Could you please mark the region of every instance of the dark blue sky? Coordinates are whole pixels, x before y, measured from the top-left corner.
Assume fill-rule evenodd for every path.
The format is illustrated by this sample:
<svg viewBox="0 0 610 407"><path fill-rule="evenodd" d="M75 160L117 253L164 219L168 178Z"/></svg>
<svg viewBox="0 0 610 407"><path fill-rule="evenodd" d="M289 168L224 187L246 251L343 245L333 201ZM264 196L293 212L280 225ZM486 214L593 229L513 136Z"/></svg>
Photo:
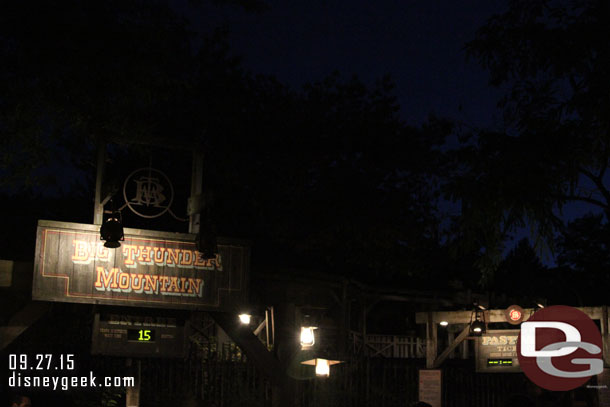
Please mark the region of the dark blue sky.
<svg viewBox="0 0 610 407"><path fill-rule="evenodd" d="M500 94L487 86L487 75L474 61L466 63L463 45L474 37L475 31L492 15L506 9L506 0L423 1L397 0L347 0L328 1L268 0L271 9L259 14L248 13L236 7L190 6L187 0L172 0L172 4L186 15L196 30L204 31L213 26L225 25L229 27L231 45L236 55L243 56L245 67L255 73L272 74L282 81L297 88L305 82L318 80L336 70L347 76L355 74L369 84L386 73L392 74L397 86L396 93L402 108L401 115L409 124L420 125L431 112L439 116L448 116L476 125L494 125L495 104Z"/></svg>
<svg viewBox="0 0 610 407"><path fill-rule="evenodd" d="M319 80L336 70L345 76L356 75L369 84L385 74L391 74L396 84L396 92L401 108L401 117L409 124L417 126L424 122L430 113L455 119L470 125L501 128L500 113L495 106L502 93L488 85L488 74L474 61L467 61L463 48L465 43L473 39L476 31L493 15L507 10L507 0L424 0L385 0L369 1L363 0L307 1L265 0L271 8L261 13L248 13L237 7L229 6L218 7L207 4L190 5L189 0L170 0L172 5L189 19L195 31L209 31L212 27L225 26L230 30L230 43L234 54L242 57L245 68L255 73L275 75L279 80L296 88L307 82ZM591 210L598 212L598 208L582 203L570 203L564 209L563 218L570 221ZM532 238L528 227L516 233L514 243L524 237ZM546 258L544 263L553 264L553 259Z"/></svg>

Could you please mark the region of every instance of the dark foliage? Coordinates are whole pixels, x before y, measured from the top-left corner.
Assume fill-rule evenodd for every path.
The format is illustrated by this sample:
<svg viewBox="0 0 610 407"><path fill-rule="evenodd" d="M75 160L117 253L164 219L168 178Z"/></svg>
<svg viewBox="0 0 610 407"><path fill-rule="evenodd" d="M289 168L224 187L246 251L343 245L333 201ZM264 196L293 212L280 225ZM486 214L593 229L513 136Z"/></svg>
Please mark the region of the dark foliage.
<svg viewBox="0 0 610 407"><path fill-rule="evenodd" d="M501 258L504 239L513 231L528 224L533 226L536 247L553 247L553 235L562 229L561 210L567 202L584 202L607 212L610 202L606 173L610 150L610 124L607 113L610 104L607 74L610 70L609 46L608 3L604 1L513 0L505 13L493 17L478 31L474 40L467 44L466 49L491 75L490 83L504 90L505 95L498 105L506 112L503 131L473 131L463 137L454 162L455 178L450 182L449 197L462 203L463 242L483 248L484 255L479 263L484 272L496 269Z"/></svg>

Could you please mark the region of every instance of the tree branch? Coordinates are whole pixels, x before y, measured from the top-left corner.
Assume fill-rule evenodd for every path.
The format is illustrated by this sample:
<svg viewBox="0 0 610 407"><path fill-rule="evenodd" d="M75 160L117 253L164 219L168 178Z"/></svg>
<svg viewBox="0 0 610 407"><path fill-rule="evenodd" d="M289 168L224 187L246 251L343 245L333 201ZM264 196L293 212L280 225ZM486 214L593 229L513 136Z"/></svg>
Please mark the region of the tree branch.
<svg viewBox="0 0 610 407"><path fill-rule="evenodd" d="M610 191L604 186L603 181L599 176L597 176L590 171L583 167L578 167L579 171L593 181L606 201L606 208L610 202ZM604 173L600 173L601 176ZM604 171L605 173L605 168Z"/></svg>
<svg viewBox="0 0 610 407"><path fill-rule="evenodd" d="M605 203L601 201L592 198L577 196L579 195L558 195L557 198L562 199L573 201L580 201L589 203L600 207L605 210L608 210L608 204Z"/></svg>

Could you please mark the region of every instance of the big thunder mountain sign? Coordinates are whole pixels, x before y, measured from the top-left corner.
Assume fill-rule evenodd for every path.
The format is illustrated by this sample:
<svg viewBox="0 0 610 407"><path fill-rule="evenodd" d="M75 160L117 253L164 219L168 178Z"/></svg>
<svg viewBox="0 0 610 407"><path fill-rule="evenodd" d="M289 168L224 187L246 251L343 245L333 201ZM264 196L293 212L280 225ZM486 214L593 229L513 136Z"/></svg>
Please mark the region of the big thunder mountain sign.
<svg viewBox="0 0 610 407"><path fill-rule="evenodd" d="M250 252L247 244L236 240L218 239L218 254L213 259L204 259L196 249L195 235L124 228L125 239L119 248L111 249L104 247L99 235L99 226L93 225L40 220L38 224L32 298L38 300L145 307L232 311L245 301Z"/></svg>

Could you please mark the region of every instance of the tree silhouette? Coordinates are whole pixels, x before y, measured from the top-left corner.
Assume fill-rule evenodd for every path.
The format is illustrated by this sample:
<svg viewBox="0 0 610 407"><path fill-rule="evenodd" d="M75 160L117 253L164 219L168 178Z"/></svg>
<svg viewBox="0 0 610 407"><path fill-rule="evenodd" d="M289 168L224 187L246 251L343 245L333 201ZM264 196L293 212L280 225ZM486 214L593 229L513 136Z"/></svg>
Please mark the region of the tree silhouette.
<svg viewBox="0 0 610 407"><path fill-rule="evenodd" d="M574 220L567 225L566 231L559 240L558 266L563 269L565 274L569 276L569 284L580 293L581 298L586 298L588 304L604 304L607 300L607 288L610 283L608 272L610 268L610 257L608 248L610 247L610 230L608 224L601 214L596 215L590 214L584 217Z"/></svg>
<svg viewBox="0 0 610 407"><path fill-rule="evenodd" d="M462 204L464 242L480 244L486 249L479 266L487 272L496 268L501 258L503 240L515 229L530 225L535 232L536 248L545 243L552 248L554 234L562 229L561 210L567 202L583 202L607 212L610 208L610 190L607 186L607 167L610 150L609 126L610 86L605 79L610 69L608 41L609 27L607 23L608 3L603 1L569 2L550 0L522 1L510 1L507 12L493 17L477 31L476 38L465 46L469 54L490 72L490 83L504 90L506 94L499 104L505 112L505 128L500 131L481 130L464 132L460 145L452 158L455 178L448 183L448 196Z"/></svg>

